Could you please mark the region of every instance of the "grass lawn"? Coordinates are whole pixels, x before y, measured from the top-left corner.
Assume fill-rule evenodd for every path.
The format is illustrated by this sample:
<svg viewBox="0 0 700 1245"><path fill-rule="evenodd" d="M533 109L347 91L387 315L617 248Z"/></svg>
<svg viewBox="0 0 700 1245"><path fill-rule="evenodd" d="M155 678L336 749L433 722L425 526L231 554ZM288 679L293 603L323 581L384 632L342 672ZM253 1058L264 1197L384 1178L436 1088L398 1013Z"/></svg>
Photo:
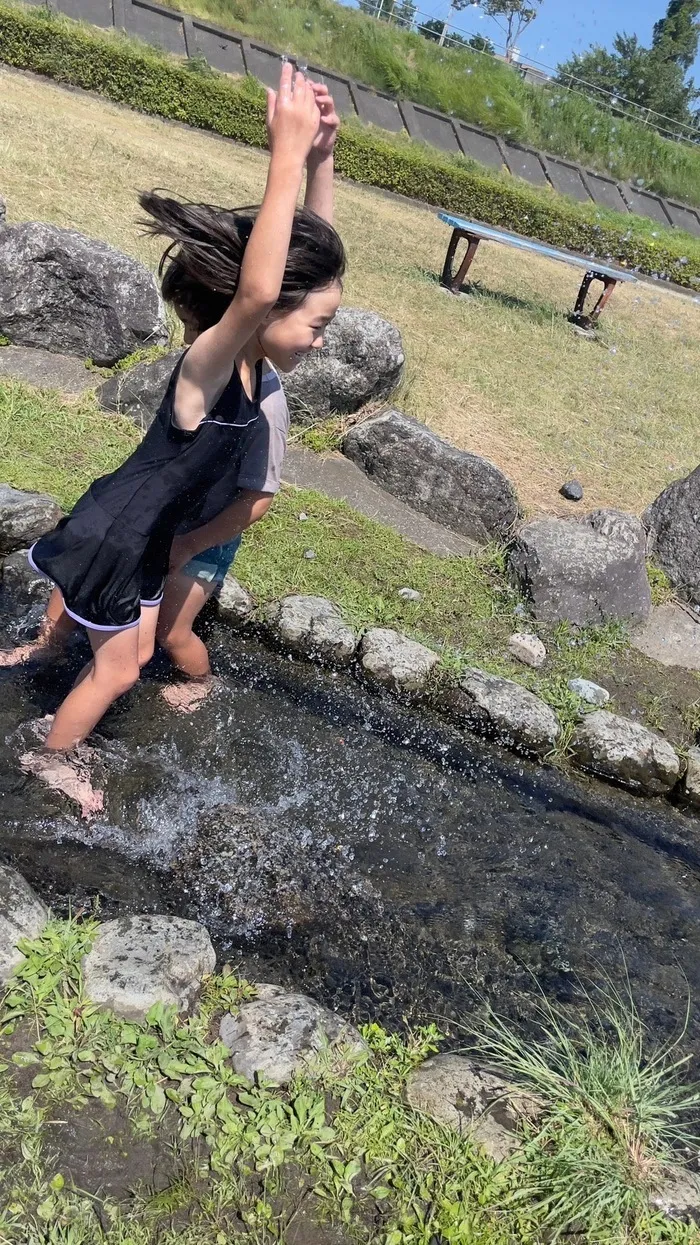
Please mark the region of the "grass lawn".
<svg viewBox="0 0 700 1245"><path fill-rule="evenodd" d="M436 284L449 233L429 211L350 184L338 184L338 222L350 255L345 302L373 308L398 323L407 345L408 370L400 405L460 446L488 455L509 474L527 508L563 511L557 489L564 479L575 474L584 482L587 503L641 510L668 481L694 468L700 457L695 380L700 362L700 304L644 284L617 290L603 321L601 342L594 343L577 338L563 316L571 309L581 276L574 269L495 246L482 248L474 270L482 289L474 295L455 301ZM198 132L187 131L18 74L2 71L3 119L0 153L10 220L44 219L85 230L155 264L157 248L138 234L135 190L157 184L194 198L230 204L251 202L260 196L266 165L265 156Z"/></svg>

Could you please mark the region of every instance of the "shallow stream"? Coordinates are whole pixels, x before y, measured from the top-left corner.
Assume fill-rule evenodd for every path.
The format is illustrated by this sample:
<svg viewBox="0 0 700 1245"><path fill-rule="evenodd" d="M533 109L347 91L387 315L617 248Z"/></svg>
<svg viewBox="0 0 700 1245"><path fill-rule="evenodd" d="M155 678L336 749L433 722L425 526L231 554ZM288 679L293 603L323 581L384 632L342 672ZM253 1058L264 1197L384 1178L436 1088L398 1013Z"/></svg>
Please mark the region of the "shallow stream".
<svg viewBox="0 0 700 1245"><path fill-rule="evenodd" d="M258 979L292 982L358 1019L387 1022L456 1019L470 1011L484 994L511 1016L528 1012L536 980L551 997L573 1002L581 995L577 980L629 974L638 1004L653 1030L665 1035L683 1018L688 990L697 999L700 985L700 823L661 802L647 802L528 763L360 688L348 678L292 661L213 622L209 640L222 683L206 705L191 717L173 714L158 694L166 672L160 667L103 722L96 740L105 763L106 814L88 826L17 765L25 746L19 724L54 709L80 664L81 651L56 670L0 671L0 859L18 868L61 913L98 903L104 917L127 911L161 911L196 916L209 926L220 953ZM17 604L0 596L0 644L9 644L25 628ZM700 1054L700 1026L693 1015L690 1036Z"/></svg>

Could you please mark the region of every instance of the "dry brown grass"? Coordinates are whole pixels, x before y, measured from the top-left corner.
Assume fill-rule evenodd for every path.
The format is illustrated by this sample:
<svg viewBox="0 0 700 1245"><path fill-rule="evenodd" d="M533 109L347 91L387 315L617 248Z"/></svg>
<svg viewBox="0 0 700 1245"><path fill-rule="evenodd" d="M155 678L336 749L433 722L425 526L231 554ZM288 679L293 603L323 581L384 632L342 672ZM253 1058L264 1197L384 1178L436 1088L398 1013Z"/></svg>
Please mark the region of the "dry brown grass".
<svg viewBox="0 0 700 1245"><path fill-rule="evenodd" d="M581 275L572 268L491 245L482 247L474 269L482 292L455 301L435 281L449 233L429 211L346 183L338 186L338 223L350 255L345 301L375 309L399 324L407 345L408 377L400 404L458 445L488 455L510 475L527 507L558 510L563 506L556 493L563 479L575 474L584 482L587 503L639 510L670 480L691 470L700 459L696 393L700 359L700 306L689 299L642 284L617 290L603 321L602 341L595 343L577 338L563 316L572 305ZM29 77L2 70L3 127L0 136L1 185L12 221L40 217L102 237L154 265L158 248L138 235L135 190L158 185L195 198L227 204L251 202L260 197L266 166L265 156L204 134L163 123Z"/></svg>

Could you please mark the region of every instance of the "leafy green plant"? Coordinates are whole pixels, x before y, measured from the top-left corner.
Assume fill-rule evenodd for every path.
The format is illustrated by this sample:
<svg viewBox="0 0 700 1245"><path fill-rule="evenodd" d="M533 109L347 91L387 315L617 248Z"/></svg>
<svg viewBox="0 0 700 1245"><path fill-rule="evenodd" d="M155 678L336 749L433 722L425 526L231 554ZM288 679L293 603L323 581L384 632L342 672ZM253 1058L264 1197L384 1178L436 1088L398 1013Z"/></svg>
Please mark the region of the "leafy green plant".
<svg viewBox="0 0 700 1245"><path fill-rule="evenodd" d="M657 606L666 603L674 598L674 590L665 572L652 561L647 564L647 573L650 585L653 605Z"/></svg>

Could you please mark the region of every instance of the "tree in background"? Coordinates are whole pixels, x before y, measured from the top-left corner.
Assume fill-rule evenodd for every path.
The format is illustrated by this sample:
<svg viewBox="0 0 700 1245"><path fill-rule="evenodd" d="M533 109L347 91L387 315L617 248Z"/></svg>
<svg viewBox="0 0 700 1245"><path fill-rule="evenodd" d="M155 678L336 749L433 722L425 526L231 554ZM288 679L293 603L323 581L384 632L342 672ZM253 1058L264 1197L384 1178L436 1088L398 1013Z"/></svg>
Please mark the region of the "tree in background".
<svg viewBox="0 0 700 1245"><path fill-rule="evenodd" d="M417 8L417 4L412 0L398 0L393 9L392 17L392 21L403 28L408 29L412 28Z"/></svg>
<svg viewBox="0 0 700 1245"><path fill-rule="evenodd" d="M466 42L469 47L478 52L486 53L491 55L495 55L495 47L491 40L482 34L475 34L469 38Z"/></svg>
<svg viewBox="0 0 700 1245"><path fill-rule="evenodd" d="M542 0L493 0L483 0L482 10L485 15L492 18L503 32L505 39L505 53L506 59L510 60L519 37L532 22L536 19Z"/></svg>
<svg viewBox="0 0 700 1245"><path fill-rule="evenodd" d="M700 13L700 0L670 0L666 15L654 25L652 49L662 60L674 62L687 72L697 56L700 27L698 20Z"/></svg>
<svg viewBox="0 0 700 1245"><path fill-rule="evenodd" d="M468 42L464 37L456 32L446 33L446 23L437 19L432 19L424 23L421 23L417 28L419 33L429 40L449 46L467 46Z"/></svg>
<svg viewBox="0 0 700 1245"><path fill-rule="evenodd" d="M569 86L573 77L576 88L585 91L604 104L607 98L611 106L628 102L686 125L696 123L698 114L692 109L700 94L692 80L686 81L686 74L696 55L700 30L700 0L670 0L666 15L655 24L652 48L642 47L636 36L618 33L613 41L612 52L595 44L585 53L575 56L558 67L558 80Z"/></svg>

